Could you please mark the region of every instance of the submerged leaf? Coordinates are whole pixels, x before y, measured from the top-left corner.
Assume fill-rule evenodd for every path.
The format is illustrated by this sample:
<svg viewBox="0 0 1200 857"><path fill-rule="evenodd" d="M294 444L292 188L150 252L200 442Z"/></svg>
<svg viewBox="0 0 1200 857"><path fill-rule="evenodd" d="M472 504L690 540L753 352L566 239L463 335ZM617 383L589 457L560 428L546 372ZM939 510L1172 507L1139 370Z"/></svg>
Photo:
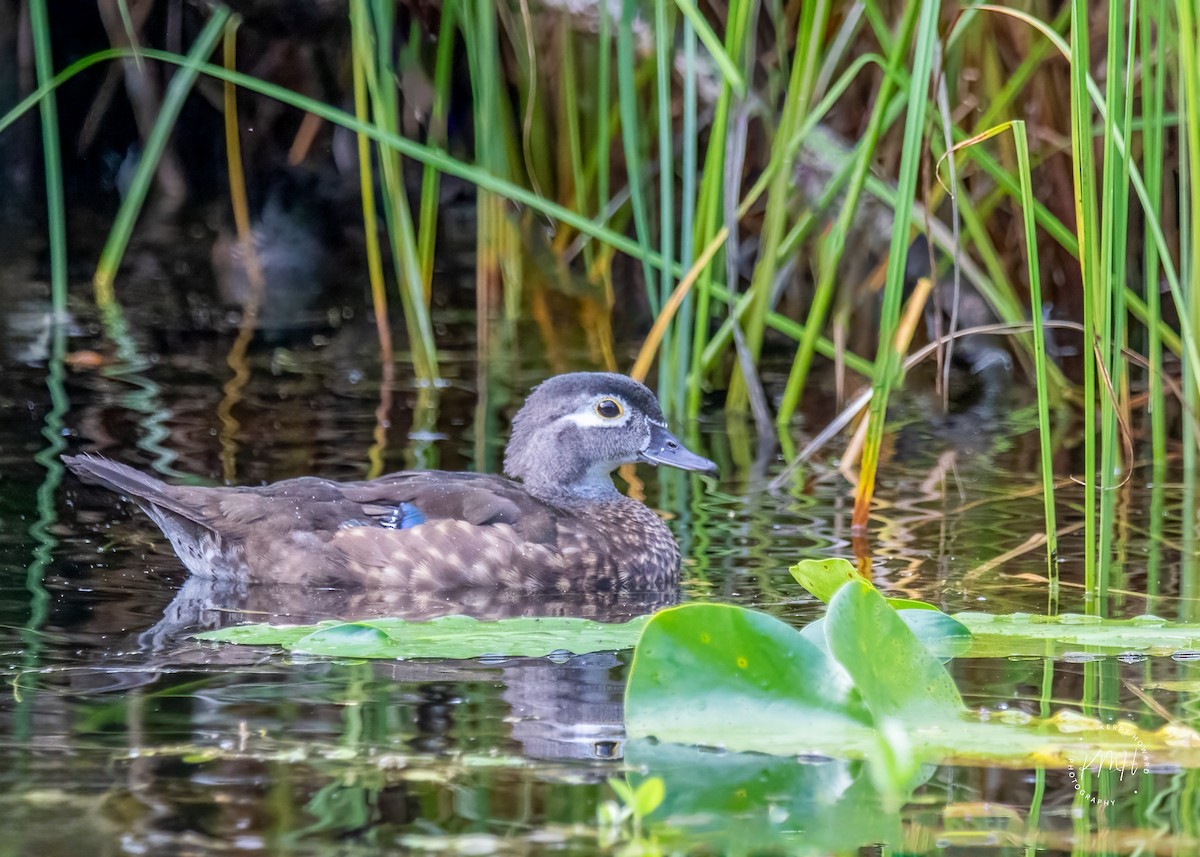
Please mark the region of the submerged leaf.
<svg viewBox="0 0 1200 857"><path fill-rule="evenodd" d="M610 624L575 618L538 618L526 617L484 621L464 616L446 616L423 622L395 619L381 619L347 623L330 621L308 626L245 625L197 634L198 639L249 645L281 646L292 651L325 656L397 659L428 658L466 659L486 656L541 657L563 651L576 654L633 647L648 617L640 617L624 623Z"/></svg>
<svg viewBox="0 0 1200 857"><path fill-rule="evenodd" d="M395 657L391 653L394 649L394 642L384 631L364 623L345 623L326 628L322 628L292 643L289 647L293 652L334 657L384 658Z"/></svg>

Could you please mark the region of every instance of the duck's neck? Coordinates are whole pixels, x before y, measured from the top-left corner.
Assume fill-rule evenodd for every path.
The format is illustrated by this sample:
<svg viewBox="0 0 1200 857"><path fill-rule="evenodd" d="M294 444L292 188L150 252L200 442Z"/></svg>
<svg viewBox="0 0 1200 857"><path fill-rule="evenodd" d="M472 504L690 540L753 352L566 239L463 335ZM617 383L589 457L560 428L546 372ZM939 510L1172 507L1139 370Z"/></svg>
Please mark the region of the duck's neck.
<svg viewBox="0 0 1200 857"><path fill-rule="evenodd" d="M553 480L526 479L522 483L526 491L532 496L555 505L566 506L594 503L604 503L619 502L628 499L617 490L608 472L585 474L582 478L565 482Z"/></svg>

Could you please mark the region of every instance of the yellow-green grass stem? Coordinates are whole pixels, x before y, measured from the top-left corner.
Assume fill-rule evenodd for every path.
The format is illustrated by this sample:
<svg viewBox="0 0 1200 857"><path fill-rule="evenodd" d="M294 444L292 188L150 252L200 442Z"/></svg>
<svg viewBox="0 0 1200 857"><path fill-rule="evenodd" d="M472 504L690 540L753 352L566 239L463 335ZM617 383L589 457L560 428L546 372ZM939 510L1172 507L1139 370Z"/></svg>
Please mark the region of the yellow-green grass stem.
<svg viewBox="0 0 1200 857"><path fill-rule="evenodd" d="M1022 211L1032 312L1036 388L1047 556L1048 594L1050 613L1057 604L1059 583L1057 532L1054 485L1054 445L1050 422L1049 384L1045 326L1041 311L1041 286L1035 224L1032 202L1034 197L1026 125L1022 119L1011 123L1024 205Z"/></svg>

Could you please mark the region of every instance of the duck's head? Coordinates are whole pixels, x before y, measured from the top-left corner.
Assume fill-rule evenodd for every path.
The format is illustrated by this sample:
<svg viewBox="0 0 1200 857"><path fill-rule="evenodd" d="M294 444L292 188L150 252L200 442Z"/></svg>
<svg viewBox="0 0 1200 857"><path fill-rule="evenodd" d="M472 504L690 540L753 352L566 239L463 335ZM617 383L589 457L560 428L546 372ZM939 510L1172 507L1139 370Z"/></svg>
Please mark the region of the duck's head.
<svg viewBox="0 0 1200 857"><path fill-rule="evenodd" d="M505 457L505 474L522 480L531 493L548 498L599 498L616 494L610 474L623 464L641 461L711 474L718 472L714 463L687 450L669 431L659 403L649 388L627 377L609 373L573 373L553 377L535 388L515 417Z"/></svg>

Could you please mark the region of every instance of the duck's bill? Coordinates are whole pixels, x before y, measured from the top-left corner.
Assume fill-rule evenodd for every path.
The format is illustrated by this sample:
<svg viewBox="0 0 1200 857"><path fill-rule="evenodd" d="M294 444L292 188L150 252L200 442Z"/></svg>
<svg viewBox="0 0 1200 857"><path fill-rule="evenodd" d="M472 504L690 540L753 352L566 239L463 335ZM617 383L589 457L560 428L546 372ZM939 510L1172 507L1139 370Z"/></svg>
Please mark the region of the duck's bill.
<svg viewBox="0 0 1200 857"><path fill-rule="evenodd" d="M695 471L714 476L718 474L717 464L688 450L666 429L652 424L650 442L640 455L643 460L656 465L664 465L690 471Z"/></svg>

